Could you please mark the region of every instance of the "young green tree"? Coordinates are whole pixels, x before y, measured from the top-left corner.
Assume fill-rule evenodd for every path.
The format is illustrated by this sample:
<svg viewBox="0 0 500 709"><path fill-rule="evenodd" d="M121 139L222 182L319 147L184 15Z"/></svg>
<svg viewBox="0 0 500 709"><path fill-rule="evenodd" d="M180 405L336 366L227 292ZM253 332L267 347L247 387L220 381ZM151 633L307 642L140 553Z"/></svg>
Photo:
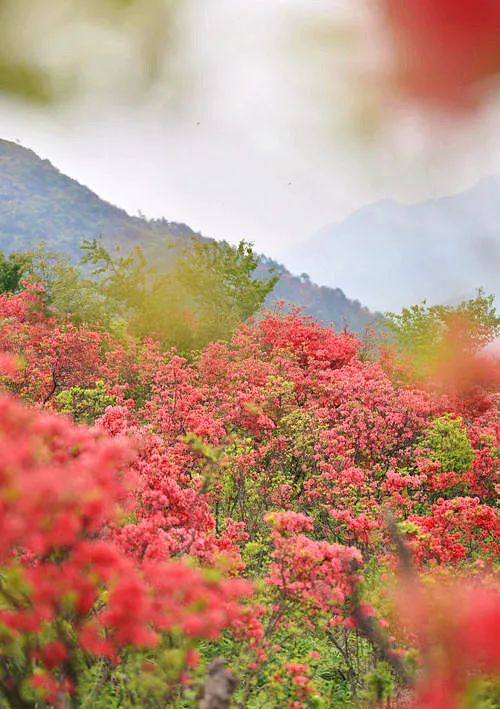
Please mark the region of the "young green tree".
<svg viewBox="0 0 500 709"><path fill-rule="evenodd" d="M276 278L260 279L253 277L259 262L249 243L243 241L235 248L224 242L193 240L187 247L156 263L147 258L140 247L126 254L111 254L96 240L83 242L85 254L82 260L84 266L93 265L92 277L110 312L127 322L131 332L138 336L153 336L160 339L164 346L175 346L182 350L198 349L210 341L229 337L236 325L257 311L276 282Z"/></svg>
<svg viewBox="0 0 500 709"><path fill-rule="evenodd" d="M235 325L253 315L262 305L266 296L273 288L277 279L273 277L261 280L253 277L258 265L258 259L248 242L242 241L234 248L226 242L193 240L190 246L175 263L174 278L184 292L200 328L200 334L204 340L223 339L231 332Z"/></svg>
<svg viewBox="0 0 500 709"><path fill-rule="evenodd" d="M462 302L456 306L437 305L429 306L426 302L403 309L400 314L387 313L383 325L389 333L389 337L399 360L410 366L416 378L425 378L441 362L458 353L469 355L474 355L491 342L500 334L500 321L495 308L493 295L487 295L480 289L475 297Z"/></svg>
<svg viewBox="0 0 500 709"><path fill-rule="evenodd" d="M17 292L21 290L23 280L34 281L43 286L45 294L44 300L47 307L58 313L66 315L77 324L83 323L101 326L114 331L117 324L102 295L96 287L94 280L84 275L79 267L72 264L62 253L49 251L43 244L30 251L12 253L8 259L0 252L0 292Z"/></svg>
<svg viewBox="0 0 500 709"><path fill-rule="evenodd" d="M29 270L31 261L30 254L26 253L13 253L6 257L4 253L0 249L0 293L4 293L9 292L14 293L20 291L22 287L22 281Z"/></svg>

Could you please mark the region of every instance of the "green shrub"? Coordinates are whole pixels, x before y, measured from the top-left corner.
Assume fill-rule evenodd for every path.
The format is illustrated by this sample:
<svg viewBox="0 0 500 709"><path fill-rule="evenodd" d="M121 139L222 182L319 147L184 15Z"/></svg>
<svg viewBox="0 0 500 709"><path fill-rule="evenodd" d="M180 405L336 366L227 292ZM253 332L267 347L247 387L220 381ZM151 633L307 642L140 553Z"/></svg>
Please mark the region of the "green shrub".
<svg viewBox="0 0 500 709"><path fill-rule="evenodd" d="M462 419L449 414L446 414L435 419L429 427L427 434L422 443L424 448L428 449L430 459L440 464L442 472L449 472L464 473L469 469L474 457L474 453L463 424Z"/></svg>

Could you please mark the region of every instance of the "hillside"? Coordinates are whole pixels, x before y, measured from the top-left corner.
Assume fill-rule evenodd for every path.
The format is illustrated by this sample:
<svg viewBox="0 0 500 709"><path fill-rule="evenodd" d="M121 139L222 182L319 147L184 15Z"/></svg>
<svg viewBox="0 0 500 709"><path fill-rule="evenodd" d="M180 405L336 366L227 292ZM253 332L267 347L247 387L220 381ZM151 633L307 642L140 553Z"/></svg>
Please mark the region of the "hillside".
<svg viewBox="0 0 500 709"><path fill-rule="evenodd" d="M481 179L473 188L459 194L413 204L402 204L390 199L381 201L359 209L342 222L327 225L290 255L290 265L308 272L315 281L347 290L379 310L397 310L426 298L430 302L455 302L471 296L479 286L500 297L500 175Z"/></svg>
<svg viewBox="0 0 500 709"><path fill-rule="evenodd" d="M101 236L106 243L110 244L118 240L127 247L140 243L144 240L155 241L161 232L142 219L128 215L125 211L102 200L88 188L59 172L49 161L39 158L34 152L12 142L0 140L0 241L2 247L11 250L27 248L44 239L52 248L63 251L69 256L77 256L81 239ZM188 236L194 233L186 226L164 222L161 227L176 236Z"/></svg>
<svg viewBox="0 0 500 709"><path fill-rule="evenodd" d="M193 235L202 238L186 225L165 220L147 220L135 217L101 199L89 189L61 173L47 160L43 160L32 151L12 142L0 140L0 248L6 252L29 249L43 240L51 249L62 251L75 261L79 255L79 246L83 239L101 237L107 246L118 243L127 248L140 244L153 254L167 240L176 244ZM262 257L261 276L272 266L281 279L267 301L269 306L276 298L292 304L305 306L305 311L326 322L333 322L340 328L347 322L354 331L362 331L365 326L373 322L376 316L357 301L352 301L338 288L320 287L305 278L292 275L284 266Z"/></svg>

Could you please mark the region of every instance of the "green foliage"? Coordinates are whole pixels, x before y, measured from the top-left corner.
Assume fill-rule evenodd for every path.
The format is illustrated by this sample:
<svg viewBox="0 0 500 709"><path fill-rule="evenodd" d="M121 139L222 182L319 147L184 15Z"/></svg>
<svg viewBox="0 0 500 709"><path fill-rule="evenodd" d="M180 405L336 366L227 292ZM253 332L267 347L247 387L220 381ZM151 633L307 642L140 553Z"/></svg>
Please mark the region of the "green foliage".
<svg viewBox="0 0 500 709"><path fill-rule="evenodd" d="M184 351L200 348L210 341L228 338L239 323L257 311L274 285L275 278L261 279L253 278L259 261L249 244L243 241L237 247L221 242L194 240L174 258L173 265L168 269L159 267L146 257L142 249L136 248L124 256L118 252L113 256L96 240L83 242L84 255L83 264L93 266L93 276L97 290L104 299L108 311L127 322L131 332L138 337L151 336L159 339L165 347L174 346Z"/></svg>
<svg viewBox="0 0 500 709"><path fill-rule="evenodd" d="M194 240L180 252L174 253L168 242L164 246L164 258L159 263L147 257L141 247L124 254L118 251L112 256L98 240L83 242L84 255L80 267L72 265L65 255L47 250L43 244L31 251L13 253L7 258L0 251L0 292L20 290L22 278L34 280L44 286L46 306L55 312L67 316L76 324L86 323L103 328L116 336L123 336L127 333L140 338L149 336L159 340L165 348L174 346L185 353L199 349L212 340L229 338L236 326L259 309L275 282L275 278L260 279L253 277L259 261L249 244L243 241L235 248L224 242Z"/></svg>
<svg viewBox="0 0 500 709"><path fill-rule="evenodd" d="M465 473L469 468L474 458L474 452L461 419L450 414L446 414L435 419L430 425L422 442L423 447L429 450L429 457L436 462L440 462L441 472L448 472Z"/></svg>
<svg viewBox="0 0 500 709"><path fill-rule="evenodd" d="M491 679L475 678L469 683L463 709L497 709L500 705L500 681L497 676Z"/></svg>
<svg viewBox="0 0 500 709"><path fill-rule="evenodd" d="M174 276L187 295L188 301L192 303L195 316L203 329L202 337L208 341L225 337L235 324L244 320L256 312L263 303L266 296L273 288L277 279L272 276L266 279L258 279L254 277L259 261L250 244L243 240L234 248L225 242L193 240L190 246L176 262Z"/></svg>
<svg viewBox="0 0 500 709"><path fill-rule="evenodd" d="M42 244L31 251L11 253L7 259L0 250L0 292L17 292L22 290L22 280L33 281L41 285L44 290L44 303L47 309L61 315L67 316L77 325L84 323L105 329L118 338L125 334L125 323L115 316L105 299L96 287L95 281L84 274L81 269L74 265L61 253L50 251Z"/></svg>
<svg viewBox="0 0 500 709"><path fill-rule="evenodd" d="M83 388L79 386L75 386L60 392L55 396L54 401L55 408L62 413L67 413L71 415L75 421L88 424L93 424L98 417L102 415L108 406L113 406L116 402L116 397L107 392L105 383L98 380L93 388Z"/></svg>
<svg viewBox="0 0 500 709"><path fill-rule="evenodd" d="M31 277L43 285L45 292L45 299L48 306L58 313L66 315L76 324L85 323L102 327L116 335L124 329L120 325L119 319L114 316L104 298L97 288L94 280L88 277L77 267L71 264L63 254L49 251L42 245L27 254L29 261L26 271Z"/></svg>
<svg viewBox="0 0 500 709"><path fill-rule="evenodd" d="M21 290L21 282L27 271L31 260L29 254L13 253L6 257L0 249L0 293L15 293Z"/></svg>
<svg viewBox="0 0 500 709"><path fill-rule="evenodd" d="M199 692L200 677L206 670L205 664L193 672L191 688L182 692L178 685L178 677L184 667L187 648L179 645L174 635L164 634L158 646L151 650L137 649L130 649L121 664L116 666L106 660L88 669L86 675L79 688L78 706L84 709L156 709L160 707L197 707L196 699Z"/></svg>
<svg viewBox="0 0 500 709"><path fill-rule="evenodd" d="M366 684L365 695L370 704L377 706L381 705L392 697L395 687L394 677L388 664L382 661L377 663L376 667L366 675Z"/></svg>
<svg viewBox="0 0 500 709"><path fill-rule="evenodd" d="M228 633L217 641L201 644L199 648L205 667L214 657L222 656L230 659L231 667L237 676L246 678L237 687L234 697L234 706L252 709L267 709L271 707L285 707L297 698L292 675L287 668L290 662L308 665L312 691L300 705L304 709L346 709L360 706L359 687L348 664L358 662L360 667L370 666L371 652L367 643L361 640L350 644L346 651L342 643L339 649L325 638L325 634L304 626L302 614L297 611L295 620L285 632L279 631L274 634L272 648L266 660L249 673L248 668L249 657ZM180 702L177 707L192 706ZM293 614L292 608L288 608L286 613Z"/></svg>
<svg viewBox="0 0 500 709"><path fill-rule="evenodd" d="M428 306L426 302L403 309L400 314L387 313L383 325L388 332L399 356L411 364L417 377L425 377L436 363L447 354L450 349L475 352L494 340L500 333L500 321L495 308L493 295L485 295L480 289L476 297L463 302L454 307L443 305Z"/></svg>

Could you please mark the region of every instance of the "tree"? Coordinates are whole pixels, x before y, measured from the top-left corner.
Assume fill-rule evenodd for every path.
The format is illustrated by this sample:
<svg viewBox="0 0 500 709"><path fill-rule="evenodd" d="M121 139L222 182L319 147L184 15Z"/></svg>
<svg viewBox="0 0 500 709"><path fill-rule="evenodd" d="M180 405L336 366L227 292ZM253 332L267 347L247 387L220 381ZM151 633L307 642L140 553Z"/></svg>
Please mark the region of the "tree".
<svg viewBox="0 0 500 709"><path fill-rule="evenodd" d="M151 336L158 338L165 347L175 346L183 350L200 348L211 340L228 338L238 324L256 312L276 282L276 278L258 279L253 276L259 262L249 243L243 241L235 248L224 242L193 240L190 245L170 259L170 265L161 268L147 259L141 248L137 248L125 255L111 255L97 240L84 242L85 255L82 262L94 266L92 274L97 289L106 302L108 311L126 320L132 333L140 337Z"/></svg>
<svg viewBox="0 0 500 709"><path fill-rule="evenodd" d="M185 291L193 307L194 314L200 323L204 334L208 341L215 339L225 338L235 325L253 315L261 306L266 296L275 285L277 278L273 276L266 279L255 279L254 273L258 265L258 260L249 243L242 240L237 247L231 247L227 242L207 241L193 241L190 248L184 251L183 255L176 263L174 275Z"/></svg>
<svg viewBox="0 0 500 709"><path fill-rule="evenodd" d="M123 324L114 314L103 296L96 287L95 279L90 278L79 267L72 264L64 254L49 250L42 244L31 251L11 253L7 259L0 250L0 293L16 293L31 287L28 283L40 286L43 297L39 305L43 305L50 313L66 316L76 325L85 324L99 327L119 335L123 334Z"/></svg>
<svg viewBox="0 0 500 709"><path fill-rule="evenodd" d="M483 291L479 290L476 297L462 302L455 307L443 305L428 306L426 302L403 309L400 314L387 313L384 323L396 352L396 356L400 364L419 379L426 378L440 368L442 364L458 357L474 357L500 334L500 319L496 312L493 295L485 295Z"/></svg>
<svg viewBox="0 0 500 709"><path fill-rule="evenodd" d="M0 293L17 292L22 288L21 284L23 277L29 268L31 259L29 254L17 253L10 254L8 258L0 250Z"/></svg>

